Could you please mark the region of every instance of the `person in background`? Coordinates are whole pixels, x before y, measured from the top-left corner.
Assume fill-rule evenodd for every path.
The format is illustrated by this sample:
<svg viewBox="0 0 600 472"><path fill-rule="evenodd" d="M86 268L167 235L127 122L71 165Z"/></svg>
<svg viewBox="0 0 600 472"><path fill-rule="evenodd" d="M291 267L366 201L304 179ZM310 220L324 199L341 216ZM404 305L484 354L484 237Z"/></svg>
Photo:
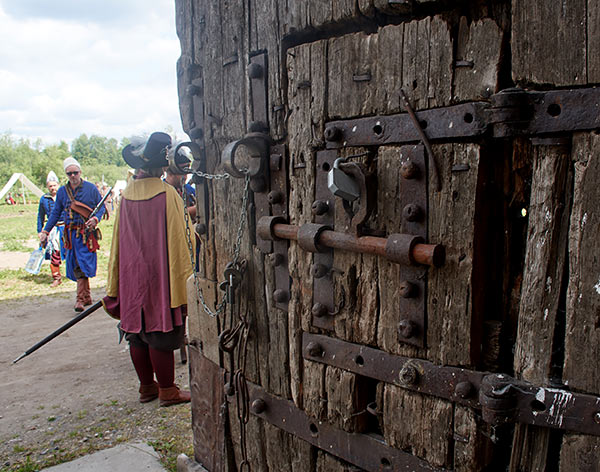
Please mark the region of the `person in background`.
<svg viewBox="0 0 600 472"><path fill-rule="evenodd" d="M96 250L99 248L98 244L99 234L96 229L99 220L104 214L104 205L99 209L95 216L88 218L92 211L100 202L102 197L95 185L82 179L80 166L77 160L72 157L67 157L64 161L63 166L69 182L58 189L55 204L46 224L39 235L41 244L46 244L49 233L63 216L65 225L63 238L66 251L66 274L69 279L77 282L77 292L74 310L78 312L84 311L84 306L90 305L92 301L89 283L89 278L95 277L97 264Z"/></svg>
<svg viewBox="0 0 600 472"><path fill-rule="evenodd" d="M64 225L63 219L61 214L57 223L48 236L46 258L50 260L51 273L53 281L51 287L56 287L60 285L62 281L60 269L61 260L63 260L65 252L62 240ZM48 192L41 197L38 208L37 229L38 234L41 233L46 219L50 217L56 199L56 195L59 187L59 183L57 175L51 170L47 176L46 184Z"/></svg>
<svg viewBox="0 0 600 472"><path fill-rule="evenodd" d="M185 190L185 205L193 221L196 216L196 209L195 190L192 185L185 183L188 172L185 171L189 169L190 163L190 159L183 154L181 150L173 157L175 146L172 146L170 150L171 155L169 156L172 162L166 169L164 180L176 189L179 195L183 198Z"/></svg>
<svg viewBox="0 0 600 472"><path fill-rule="evenodd" d="M168 165L167 154L171 145L171 138L167 133L155 132L146 140L134 140L121 151L125 162L136 171L124 190L116 214L109 264L109 272L103 305L108 314L120 321L119 326L129 344L131 359L140 382L139 401L143 403L159 398L159 403L162 407L190 401L190 392L181 390L174 382L175 376L174 350L180 348L185 333L184 318L187 311L186 280L193 273L185 229L186 225L183 202L175 189L160 178Z"/></svg>

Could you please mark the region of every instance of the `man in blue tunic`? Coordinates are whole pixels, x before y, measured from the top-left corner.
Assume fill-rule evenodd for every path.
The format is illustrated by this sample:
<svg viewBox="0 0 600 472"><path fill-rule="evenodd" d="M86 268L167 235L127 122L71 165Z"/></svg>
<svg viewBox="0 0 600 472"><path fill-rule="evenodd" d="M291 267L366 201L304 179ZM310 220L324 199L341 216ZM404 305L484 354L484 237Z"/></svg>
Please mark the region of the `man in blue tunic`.
<svg viewBox="0 0 600 472"><path fill-rule="evenodd" d="M63 238L66 251L66 274L68 278L77 282L77 296L74 308L77 312L83 311L84 306L92 303L88 278L96 276L97 257L95 252L98 248L98 242L96 226L106 210L102 206L93 218L88 217L101 200L101 195L95 185L82 179L81 174L81 167L75 158L70 157L64 160L63 166L69 182L58 189L54 207L47 222L40 235L41 244L45 244L49 233L59 220L64 216L65 229Z"/></svg>
<svg viewBox="0 0 600 472"><path fill-rule="evenodd" d="M45 258L50 260L50 266L53 281L51 285L54 288L61 284L61 276L60 269L61 259L64 259L64 247L62 243L63 227L64 224L61 218L48 236L47 247ZM50 217L54 204L59 186L59 182L58 178L54 172L50 171L47 177L46 184L48 192L41 197L38 209L37 230L38 234L41 233L46 219Z"/></svg>

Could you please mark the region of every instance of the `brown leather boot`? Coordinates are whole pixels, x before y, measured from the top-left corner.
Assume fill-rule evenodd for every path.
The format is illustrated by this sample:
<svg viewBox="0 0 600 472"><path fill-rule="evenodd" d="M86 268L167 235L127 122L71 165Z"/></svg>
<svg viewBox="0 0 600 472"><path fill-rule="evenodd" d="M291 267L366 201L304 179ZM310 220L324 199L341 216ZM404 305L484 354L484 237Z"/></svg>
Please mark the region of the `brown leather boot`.
<svg viewBox="0 0 600 472"><path fill-rule="evenodd" d="M159 388L159 407L165 407L177 404L189 402L191 401L191 395L189 391L180 390L175 384L171 387L167 388Z"/></svg>
<svg viewBox="0 0 600 472"><path fill-rule="evenodd" d="M62 281L62 279L60 271L60 266L52 264L50 265L53 281L50 287L54 288L60 285Z"/></svg>
<svg viewBox="0 0 600 472"><path fill-rule="evenodd" d="M77 279L77 289L76 302L74 306L74 310L77 312L81 312L84 310L83 297L84 288L84 284L87 279Z"/></svg>
<svg viewBox="0 0 600 472"><path fill-rule="evenodd" d="M159 387L157 382L153 382L152 384L148 385L140 385L139 391L140 395L139 400L141 403L145 403L155 400L159 395Z"/></svg>
<svg viewBox="0 0 600 472"><path fill-rule="evenodd" d="M88 278L83 278L83 284L82 301L85 306L90 305L92 304L92 300L90 291L89 280Z"/></svg>

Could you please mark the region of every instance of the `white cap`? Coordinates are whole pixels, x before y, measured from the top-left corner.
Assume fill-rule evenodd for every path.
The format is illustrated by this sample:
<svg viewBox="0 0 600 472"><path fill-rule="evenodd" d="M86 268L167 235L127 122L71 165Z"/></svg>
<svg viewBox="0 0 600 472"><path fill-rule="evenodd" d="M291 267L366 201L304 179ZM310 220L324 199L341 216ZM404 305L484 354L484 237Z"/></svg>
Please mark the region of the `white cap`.
<svg viewBox="0 0 600 472"><path fill-rule="evenodd" d="M67 167L72 166L77 166L81 171L81 167L80 165L76 159L72 157L69 157L65 159L63 163L64 170L66 171Z"/></svg>
<svg viewBox="0 0 600 472"><path fill-rule="evenodd" d="M47 176L46 183L48 183L52 181L57 182L59 182L59 180L56 174L52 171L50 171Z"/></svg>

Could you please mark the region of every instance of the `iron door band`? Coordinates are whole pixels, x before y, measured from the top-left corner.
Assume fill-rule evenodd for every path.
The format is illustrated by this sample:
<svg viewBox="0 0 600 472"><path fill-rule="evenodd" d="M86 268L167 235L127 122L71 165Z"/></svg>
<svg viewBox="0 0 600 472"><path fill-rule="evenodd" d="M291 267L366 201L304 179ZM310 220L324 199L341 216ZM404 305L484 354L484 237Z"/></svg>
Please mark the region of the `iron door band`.
<svg viewBox="0 0 600 472"><path fill-rule="evenodd" d="M420 393L434 396L481 410L484 420L495 425L516 422L600 436L600 396L571 392L562 389L539 387L503 374L476 371L448 366L439 366L425 360L394 355L380 350L321 335L303 333L303 358L337 367L367 377L393 384Z"/></svg>

